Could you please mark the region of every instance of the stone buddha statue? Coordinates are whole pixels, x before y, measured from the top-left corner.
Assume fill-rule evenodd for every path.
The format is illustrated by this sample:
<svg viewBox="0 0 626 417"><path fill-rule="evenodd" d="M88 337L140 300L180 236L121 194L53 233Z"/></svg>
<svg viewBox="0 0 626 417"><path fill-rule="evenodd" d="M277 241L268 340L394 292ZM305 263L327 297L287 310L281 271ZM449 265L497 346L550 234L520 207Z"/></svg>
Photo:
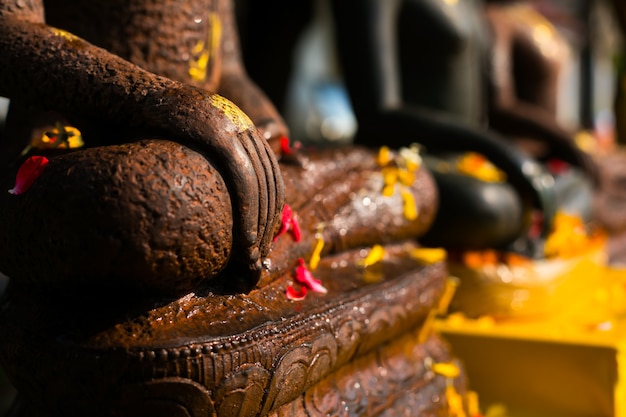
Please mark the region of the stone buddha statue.
<svg viewBox="0 0 626 417"><path fill-rule="evenodd" d="M0 0L0 59L7 64L0 67L0 95L12 100L0 150L4 193L0 193L0 271L10 278L0 302L0 361L19 393L10 416L85 416L250 416L377 415L381 409L394 416L413 410L435 415L452 410L458 413L467 406L464 370L430 324L449 296L444 250L421 247L416 241L432 224L438 201L436 187L417 149L368 149L357 146L321 151L299 150L288 141L284 123L264 94L249 80L241 64L231 0L89 2ZM84 147L71 144L80 136Z"/></svg>
<svg viewBox="0 0 626 417"><path fill-rule="evenodd" d="M235 237L240 248L232 265L249 270L246 275L259 277L262 258L267 254L283 203L283 188L275 157L268 144L285 133L284 125L271 104L247 78L241 66L229 1L189 2L182 6L164 2L154 4L145 2L112 4L45 2L40 1L24 2L7 1L0 5L2 21L2 60L13 64L4 66L0 78L0 94L11 99L3 152L5 162L19 160L19 150L27 145L37 109L54 110L79 127L92 144L113 144L147 136L168 138L202 150L225 172L234 205L238 211Z"/></svg>

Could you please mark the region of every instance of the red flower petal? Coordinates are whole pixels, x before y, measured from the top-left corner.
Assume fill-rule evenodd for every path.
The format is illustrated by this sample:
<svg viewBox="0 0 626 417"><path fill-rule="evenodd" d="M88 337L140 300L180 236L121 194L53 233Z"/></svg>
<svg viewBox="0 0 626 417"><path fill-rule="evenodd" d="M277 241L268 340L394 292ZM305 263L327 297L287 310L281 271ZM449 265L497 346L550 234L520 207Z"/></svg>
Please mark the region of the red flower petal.
<svg viewBox="0 0 626 417"><path fill-rule="evenodd" d="M15 186L9 190L9 193L16 195L26 192L39 177L43 171L44 167L48 164L49 160L45 157L41 156L31 156L22 163L17 172Z"/></svg>
<svg viewBox="0 0 626 417"><path fill-rule="evenodd" d="M281 155L290 155L293 151L290 145L290 141L288 137L284 136L280 137L280 141Z"/></svg>
<svg viewBox="0 0 626 417"><path fill-rule="evenodd" d="M301 232L298 221L297 222L297 217L292 214L291 218L290 231L291 234L295 241L298 242L301 240Z"/></svg>
<svg viewBox="0 0 626 417"><path fill-rule="evenodd" d="M294 286L289 286L286 290L286 295L289 300L298 301L303 300L306 296L307 290L305 287L301 287L300 291L296 291L293 287Z"/></svg>
<svg viewBox="0 0 626 417"><path fill-rule="evenodd" d="M296 281L297 281L311 290L318 293L327 293L327 289L321 284L321 281L313 277L313 276L306 266L303 258L299 258L295 276Z"/></svg>
<svg viewBox="0 0 626 417"><path fill-rule="evenodd" d="M289 220L291 217L291 209L289 205L285 204L282 211L281 218L281 225L278 231L274 237L274 241L276 241L279 236L283 234L288 231L289 225Z"/></svg>
<svg viewBox="0 0 626 417"><path fill-rule="evenodd" d="M296 242L301 241L301 231L299 225L295 216L291 208L288 204L285 204L283 208L281 219L281 226L279 230L274 237L275 242L279 236L289 231Z"/></svg>
<svg viewBox="0 0 626 417"><path fill-rule="evenodd" d="M290 139L283 135L280 139L280 152L281 156L287 157L294 156L296 152L300 150L302 146L301 142L295 142L292 147L290 143Z"/></svg>
<svg viewBox="0 0 626 417"><path fill-rule="evenodd" d="M548 171L552 174L557 175L561 175L567 173L571 169L571 165L563 160L555 159L550 159L546 164Z"/></svg>

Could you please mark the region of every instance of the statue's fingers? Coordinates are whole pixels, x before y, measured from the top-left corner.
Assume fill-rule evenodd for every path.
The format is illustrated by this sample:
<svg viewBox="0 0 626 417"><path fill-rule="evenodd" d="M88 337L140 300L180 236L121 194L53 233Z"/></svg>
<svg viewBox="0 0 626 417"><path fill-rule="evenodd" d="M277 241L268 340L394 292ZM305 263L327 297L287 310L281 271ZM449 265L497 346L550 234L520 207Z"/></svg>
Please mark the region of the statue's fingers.
<svg viewBox="0 0 626 417"><path fill-rule="evenodd" d="M246 151L249 159L254 169L257 186L258 211L257 232L257 239L253 244L260 249L260 243L265 231L266 224L268 220L268 209L269 201L274 199L272 187L269 186L266 174L266 168L263 161L265 154L260 154L256 141L255 134L259 133L251 129L239 134L238 138L243 147Z"/></svg>
<svg viewBox="0 0 626 417"><path fill-rule="evenodd" d="M259 237L259 244L261 252L261 256L266 256L269 251L275 229L276 223L280 221L280 216L284 199L284 191L280 171L275 157L268 144L264 139L257 138L253 138L255 147L258 155L259 155L265 171L265 177L268 190L267 212L266 221L263 233Z"/></svg>
<svg viewBox="0 0 626 417"><path fill-rule="evenodd" d="M277 159L270 143L266 141L263 141L263 146L267 156L268 160L271 164L271 171L273 175L273 181L272 185L275 191L275 203L272 211L270 211L273 221L269 222L266 230L265 238L267 241L268 250L272 242L275 234L281 221L282 213L285 202L285 187L281 170Z"/></svg>
<svg viewBox="0 0 626 417"><path fill-rule="evenodd" d="M257 175L259 164L254 165L247 150L240 140L229 135L218 134L214 136L211 145L219 161L219 165L223 176L227 182L233 203L234 219L234 246L238 248L237 252L243 250L249 253L251 262L256 262L258 255L248 249L256 246L258 240L259 206L259 186Z"/></svg>

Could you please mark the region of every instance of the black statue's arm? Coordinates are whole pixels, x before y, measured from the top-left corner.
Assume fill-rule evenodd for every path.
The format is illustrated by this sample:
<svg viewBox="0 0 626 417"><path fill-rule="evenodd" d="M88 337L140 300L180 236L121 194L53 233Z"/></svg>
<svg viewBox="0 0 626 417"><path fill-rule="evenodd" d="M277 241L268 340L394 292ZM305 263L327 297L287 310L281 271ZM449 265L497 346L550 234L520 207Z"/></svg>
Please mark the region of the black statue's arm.
<svg viewBox="0 0 626 417"><path fill-rule="evenodd" d="M0 2L0 62L6 63L0 66L0 96L19 97L23 101L88 119L93 118L156 132L159 136L178 141L199 150L218 167L227 182L235 207L235 248L232 264L245 279L256 282L260 272L261 260L267 253L280 218L284 198L283 183L275 157L250 120L241 110L223 97L149 73L112 54L68 33L52 28L30 15L25 18L18 13L12 13L12 3Z"/></svg>
<svg viewBox="0 0 626 417"><path fill-rule="evenodd" d="M560 159L584 170L592 179L597 180L597 168L591 156L579 148L573 138L573 134L567 131L549 114L541 109L523 102L518 102L514 105L494 107L490 108L490 126L495 130L506 136L538 139L546 144L544 151L536 157L545 160L552 158Z"/></svg>
<svg viewBox="0 0 626 417"><path fill-rule="evenodd" d="M379 110L401 107L402 103L401 84L401 76L398 64L398 48L395 30L397 16L402 0L372 0L352 1L332 0L332 7L338 51L344 77L357 118Z"/></svg>

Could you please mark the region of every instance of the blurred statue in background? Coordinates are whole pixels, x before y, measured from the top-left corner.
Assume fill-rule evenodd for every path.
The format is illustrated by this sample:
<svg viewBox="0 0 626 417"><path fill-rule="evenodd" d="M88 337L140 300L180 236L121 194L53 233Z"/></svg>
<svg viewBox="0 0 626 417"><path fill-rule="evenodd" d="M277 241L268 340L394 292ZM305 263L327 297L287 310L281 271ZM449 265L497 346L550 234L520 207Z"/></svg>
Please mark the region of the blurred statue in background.
<svg viewBox="0 0 626 417"><path fill-rule="evenodd" d="M530 229L534 213L542 213L544 230L549 229L551 216L566 203L554 187L554 180L538 162L559 159L586 172L589 177L579 176L572 180L582 187L589 187L588 178L594 176L591 158L575 146L572 135L558 125L555 114L555 99L558 70L563 54L556 30L522 1L485 4L480 1L409 0L367 0L356 4L339 1L333 3L338 49L343 72L359 124L355 142L372 145L382 142L396 146L418 141L437 160L431 166L437 178L442 200L439 215L428 236L433 244L473 247L502 247L513 244ZM438 169L442 159L453 159L463 152L478 152L505 173L508 182L497 184L460 178ZM511 138L530 138L541 145L534 149L521 146ZM543 38L534 36L532 31L542 31ZM464 242L460 236L475 236Z"/></svg>

